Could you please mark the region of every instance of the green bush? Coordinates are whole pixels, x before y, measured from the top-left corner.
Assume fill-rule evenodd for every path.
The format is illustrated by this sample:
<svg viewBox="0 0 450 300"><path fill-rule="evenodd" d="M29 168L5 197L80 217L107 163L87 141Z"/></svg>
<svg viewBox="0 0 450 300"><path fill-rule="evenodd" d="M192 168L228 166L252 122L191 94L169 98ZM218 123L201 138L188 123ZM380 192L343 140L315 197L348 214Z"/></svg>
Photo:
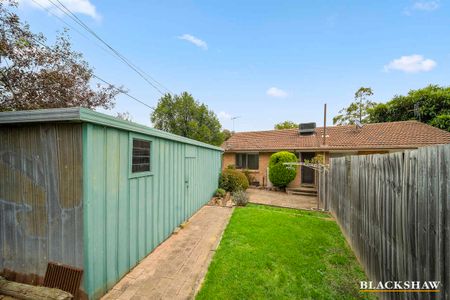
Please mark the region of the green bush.
<svg viewBox="0 0 450 300"><path fill-rule="evenodd" d="M231 164L227 166L227 169L231 169L235 170L236 168L234 164Z"/></svg>
<svg viewBox="0 0 450 300"><path fill-rule="evenodd" d="M220 197L222 198L226 195L226 191L224 189L220 188L219 187L216 191L215 195L216 197Z"/></svg>
<svg viewBox="0 0 450 300"><path fill-rule="evenodd" d="M245 191L240 190L233 193L233 201L234 201L236 205L241 206L246 206L249 200L249 198Z"/></svg>
<svg viewBox="0 0 450 300"><path fill-rule="evenodd" d="M250 185L251 184L255 181L255 178L248 169L246 169L242 171L243 173L246 177Z"/></svg>
<svg viewBox="0 0 450 300"><path fill-rule="evenodd" d="M282 163L297 162L297 157L293 153L286 151L281 151L276 153L275 153L270 157L269 164L269 178L273 185L281 188L285 188L296 176L297 170L296 172L297 167L290 168Z"/></svg>
<svg viewBox="0 0 450 300"><path fill-rule="evenodd" d="M435 127L448 131L450 131L450 114L442 114L444 115L440 115L432 119L429 124Z"/></svg>
<svg viewBox="0 0 450 300"><path fill-rule="evenodd" d="M226 191L234 192L240 190L245 190L249 187L249 183L246 176L241 172L233 169L226 169L222 171L219 181L219 187L225 190Z"/></svg>

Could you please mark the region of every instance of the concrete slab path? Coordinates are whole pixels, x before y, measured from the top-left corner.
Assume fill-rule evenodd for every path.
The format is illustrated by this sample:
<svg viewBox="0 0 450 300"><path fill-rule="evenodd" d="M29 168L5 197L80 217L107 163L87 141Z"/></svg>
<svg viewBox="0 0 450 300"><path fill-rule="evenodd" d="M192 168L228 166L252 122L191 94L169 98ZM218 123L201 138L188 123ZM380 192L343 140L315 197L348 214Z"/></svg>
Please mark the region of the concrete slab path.
<svg viewBox="0 0 450 300"><path fill-rule="evenodd" d="M185 299L193 299L205 276L210 262L219 243L223 232L227 225L233 208L212 206L204 206L191 218L184 228L171 236L138 264L134 269L118 282L102 299Z"/></svg>
<svg viewBox="0 0 450 300"><path fill-rule="evenodd" d="M260 189L248 188L247 192L249 196L249 202L258 204L262 204L282 207L300 209L317 209L317 197L315 196L291 195L283 192L269 191Z"/></svg>

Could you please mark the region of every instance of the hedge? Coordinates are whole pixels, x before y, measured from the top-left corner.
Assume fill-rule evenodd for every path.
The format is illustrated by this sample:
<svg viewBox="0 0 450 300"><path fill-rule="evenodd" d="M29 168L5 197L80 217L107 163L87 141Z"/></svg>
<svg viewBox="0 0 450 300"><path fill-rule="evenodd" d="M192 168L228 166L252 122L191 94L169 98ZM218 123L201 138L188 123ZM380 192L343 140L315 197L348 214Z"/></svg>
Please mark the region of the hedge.
<svg viewBox="0 0 450 300"><path fill-rule="evenodd" d="M273 185L281 188L285 188L291 181L295 179L297 172L296 166L292 167L289 167L283 164L285 163L294 162L298 161L297 157L293 153L286 151L282 151L275 153L270 157L269 164L269 178Z"/></svg>

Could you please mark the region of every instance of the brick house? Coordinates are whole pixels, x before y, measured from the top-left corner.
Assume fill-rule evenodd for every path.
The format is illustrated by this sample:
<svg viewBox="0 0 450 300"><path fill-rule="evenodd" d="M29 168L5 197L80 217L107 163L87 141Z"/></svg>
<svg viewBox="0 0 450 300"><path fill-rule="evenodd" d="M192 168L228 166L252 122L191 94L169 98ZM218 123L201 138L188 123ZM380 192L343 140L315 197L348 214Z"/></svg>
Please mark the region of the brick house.
<svg viewBox="0 0 450 300"><path fill-rule="evenodd" d="M394 122L365 124L361 128L351 125L326 127L325 143L323 135L324 127L315 127L315 123L300 124L300 129L273 130L265 131L241 132L233 134L231 138L221 145L224 150L222 167L225 168L229 165L234 165L238 169L248 169L255 178L259 185L267 186L267 169L270 156L276 152L284 150L294 152L300 160L310 159L317 154L323 154L327 163L329 158L350 155L361 155L379 153L386 153L418 148L423 146L450 143L450 133L417 121ZM290 187L315 186L316 181L313 169L299 166L296 178L291 182Z"/></svg>

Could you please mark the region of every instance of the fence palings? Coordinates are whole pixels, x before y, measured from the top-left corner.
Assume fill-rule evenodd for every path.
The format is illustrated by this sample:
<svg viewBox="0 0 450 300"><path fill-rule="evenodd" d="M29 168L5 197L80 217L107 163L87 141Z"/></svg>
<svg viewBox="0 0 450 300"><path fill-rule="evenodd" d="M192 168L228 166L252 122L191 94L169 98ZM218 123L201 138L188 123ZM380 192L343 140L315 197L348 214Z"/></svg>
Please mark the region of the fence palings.
<svg viewBox="0 0 450 300"><path fill-rule="evenodd" d="M429 293L385 294L385 298L422 299L450 299L450 145L441 145L388 154L332 158L329 170L325 170L319 174L319 198L324 208L331 211L336 218L343 232L363 266L369 278L374 281L441 281L440 293L434 294Z"/></svg>

